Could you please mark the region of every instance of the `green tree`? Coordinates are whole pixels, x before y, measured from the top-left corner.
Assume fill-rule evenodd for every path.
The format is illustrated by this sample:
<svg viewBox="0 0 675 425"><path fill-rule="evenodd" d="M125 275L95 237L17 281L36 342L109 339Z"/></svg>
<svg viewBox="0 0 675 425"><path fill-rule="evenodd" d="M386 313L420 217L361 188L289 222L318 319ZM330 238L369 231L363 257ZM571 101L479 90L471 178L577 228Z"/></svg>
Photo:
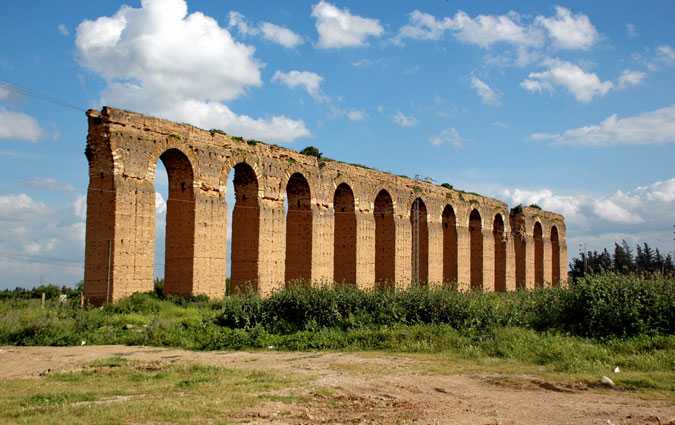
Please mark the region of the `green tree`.
<svg viewBox="0 0 675 425"><path fill-rule="evenodd" d="M319 150L319 149L313 146L310 146L306 147L300 151L301 154L309 156L313 156L317 158L321 158L322 154Z"/></svg>

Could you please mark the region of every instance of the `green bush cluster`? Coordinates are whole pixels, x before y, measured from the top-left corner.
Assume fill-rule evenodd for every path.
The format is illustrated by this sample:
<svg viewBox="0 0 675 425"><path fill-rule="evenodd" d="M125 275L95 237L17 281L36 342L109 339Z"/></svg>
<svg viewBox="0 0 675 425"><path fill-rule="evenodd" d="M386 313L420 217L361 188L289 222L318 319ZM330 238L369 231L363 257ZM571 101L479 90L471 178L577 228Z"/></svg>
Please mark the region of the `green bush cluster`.
<svg viewBox="0 0 675 425"><path fill-rule="evenodd" d="M278 292L263 301L256 296L230 297L223 302L222 311L216 320L219 325L234 329L248 329L260 327L273 334L286 334L330 328L348 330L377 326L443 324L462 331L485 332L496 327L522 327L541 331L554 330L585 337L623 337L647 334L675 334L675 280L614 275L584 277L567 288L549 288L526 292L484 294L479 292L462 293L446 288L433 289L415 288L404 291L362 291L348 287L316 288L300 285Z"/></svg>
<svg viewBox="0 0 675 425"><path fill-rule="evenodd" d="M552 335L589 338L608 344L615 340L627 341L636 338L665 338L671 346L675 341L675 281L662 278L644 278L614 275L599 275L581 279L567 288L549 288L526 292L484 294L479 292L461 293L448 288L426 289L362 291L346 287L326 288L294 287L276 293L264 300L254 295L230 296L221 301L211 301L203 297L183 298L162 296L155 293L139 294L102 308L79 308L79 298L63 303L49 299L43 309L39 300L16 298L0 301L0 345L79 345L83 340L88 344L129 344L184 347L190 349L228 349L273 347L294 350L323 349L385 349L409 351L470 350L471 345L489 353L490 342L507 329L519 329L526 333L510 337L511 342L502 344L504 351L512 342L516 347L528 338L539 339Z"/></svg>

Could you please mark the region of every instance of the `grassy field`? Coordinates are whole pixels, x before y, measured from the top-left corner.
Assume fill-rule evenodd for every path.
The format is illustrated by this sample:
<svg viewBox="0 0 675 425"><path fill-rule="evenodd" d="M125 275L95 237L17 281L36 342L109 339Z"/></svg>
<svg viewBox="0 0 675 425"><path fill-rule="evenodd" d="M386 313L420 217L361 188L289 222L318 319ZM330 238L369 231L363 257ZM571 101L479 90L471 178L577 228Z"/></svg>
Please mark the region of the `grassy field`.
<svg viewBox="0 0 675 425"><path fill-rule="evenodd" d="M219 417L235 417L267 400L285 398L275 395L274 391L298 384L298 378L261 371L248 371L196 364L174 364L158 362L133 362L120 357L110 357L90 364L78 371L50 374L43 379L39 386L35 386L35 379L14 379L4 380L0 393L0 417L6 423L52 424L57 423L82 424L139 423L206 423L208 418Z"/></svg>
<svg viewBox="0 0 675 425"><path fill-rule="evenodd" d="M7 298L0 302L0 344L24 346L61 346L111 344L186 348L192 350L373 351L435 354L483 366L490 364L515 365L574 379L596 380L618 366L623 372L613 378L621 389L675 394L675 281L659 278L649 279L612 275L586 278L568 289L552 288L530 292L501 294L460 293L445 289L416 289L398 292L365 292L344 288L296 288L280 292L264 301L255 296L232 296L217 302L200 299L165 298L154 294L140 294L104 308L79 308L77 302L62 304L52 299L42 308L39 300Z"/></svg>
<svg viewBox="0 0 675 425"><path fill-rule="evenodd" d="M408 423L430 409L443 419L447 395L471 382L469 398L497 399L511 393L522 400L535 398L545 400L552 394L563 418L565 409L578 410L579 396L596 407L594 411L582 410L581 417L595 420L614 404L621 405L624 411L613 413L619 417L629 414L638 417L635 405L654 415L653 409L675 404L672 385L674 373L663 371L639 371L629 368L616 375L601 366L586 367L575 372L562 372L551 364L542 366L535 362L484 356L468 356L452 351L431 353L363 352L350 354L298 353L295 358L279 352L253 352L234 359L229 355L187 352L144 350L142 356L154 356L157 360L135 359L136 346L129 351L104 357L67 371L52 371L41 376L3 379L0 388L0 422L15 424L49 424L54 423L85 424L160 423L190 424L265 423L311 423L321 418L325 423ZM609 374L617 383L617 389L608 389L597 385L598 373ZM55 352L70 357L97 347L76 347L68 353ZM542 414L541 410L525 413L522 407L511 406L516 416ZM425 396L430 392L438 394L436 398ZM508 399L499 401L501 405L509 405ZM52 359L48 364L59 364L58 359Z"/></svg>

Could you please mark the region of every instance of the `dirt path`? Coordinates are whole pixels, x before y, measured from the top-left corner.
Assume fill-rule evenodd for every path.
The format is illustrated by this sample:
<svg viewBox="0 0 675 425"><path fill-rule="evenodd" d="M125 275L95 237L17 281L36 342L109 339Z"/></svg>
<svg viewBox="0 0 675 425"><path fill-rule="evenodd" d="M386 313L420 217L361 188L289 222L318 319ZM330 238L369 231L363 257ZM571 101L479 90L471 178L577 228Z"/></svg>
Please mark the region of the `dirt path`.
<svg viewBox="0 0 675 425"><path fill-rule="evenodd" d="M303 403L270 403L238 420L244 423L333 424L388 423L423 424L537 424L632 424L675 424L675 406L669 400L643 400L634 395L613 390L592 389L582 385L565 385L547 382L534 376L461 373L444 370L442 357L423 357L403 354L369 353L289 353L267 352L196 352L148 347L104 346L79 347L0 347L0 379L39 377L43 374L77 369L95 360L112 356L120 356L139 361L193 362L245 369L270 370L309 376L309 384L289 391L302 397Z"/></svg>

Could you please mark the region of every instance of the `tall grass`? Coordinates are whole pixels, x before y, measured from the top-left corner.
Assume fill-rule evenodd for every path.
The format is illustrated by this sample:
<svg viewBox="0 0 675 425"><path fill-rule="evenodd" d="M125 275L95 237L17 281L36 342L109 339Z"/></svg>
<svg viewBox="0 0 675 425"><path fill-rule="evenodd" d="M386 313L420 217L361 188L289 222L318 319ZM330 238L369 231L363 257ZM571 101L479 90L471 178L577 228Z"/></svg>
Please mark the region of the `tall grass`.
<svg viewBox="0 0 675 425"><path fill-rule="evenodd" d="M507 293L462 293L449 289L414 288L403 291L361 291L347 287L327 288L315 288L299 286L278 292L263 300L255 296L226 298L216 321L220 325L234 329L248 329L260 326L271 333L282 334L331 328L344 330L399 325L444 324L458 330L482 333L497 327L522 327L542 331L554 330L579 336L600 338L675 333L675 281L659 278L653 279L615 275L601 275L581 279L567 288L548 288L527 292L523 291Z"/></svg>
<svg viewBox="0 0 675 425"><path fill-rule="evenodd" d="M290 349L414 349L415 344L430 350L439 349L460 337L478 341L488 341L504 329L522 329L535 334L590 338L604 342L629 338L668 337L675 335L675 281L611 275L582 278L567 289L555 288L499 294L461 293L448 289L432 289L416 288L404 291L361 291L344 287L330 288L297 287L278 292L265 300L254 295L230 296L219 302L202 299L165 298L154 293L139 294L103 308L79 308L77 302L62 304L52 300L42 309L38 300L12 299L0 301L0 344L25 345L79 345L84 341L89 344L138 344L183 347L193 349L217 349L273 346Z"/></svg>

